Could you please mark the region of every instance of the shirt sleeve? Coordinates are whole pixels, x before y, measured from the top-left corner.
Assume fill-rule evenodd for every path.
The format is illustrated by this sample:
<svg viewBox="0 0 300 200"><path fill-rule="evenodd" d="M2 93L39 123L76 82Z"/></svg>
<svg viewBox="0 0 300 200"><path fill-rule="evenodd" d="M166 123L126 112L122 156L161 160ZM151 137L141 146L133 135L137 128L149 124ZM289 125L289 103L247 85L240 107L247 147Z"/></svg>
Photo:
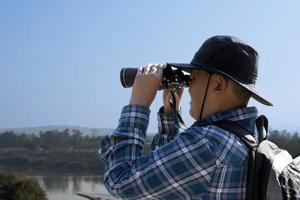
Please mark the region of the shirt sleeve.
<svg viewBox="0 0 300 200"><path fill-rule="evenodd" d="M104 175L104 183L109 192L113 195L125 199L217 199L244 199L246 189L247 149L243 144L235 139L235 136L213 125L209 126L202 126L195 124L183 132L179 134L166 144L155 150L150 152L149 155L143 155L143 150L145 135L149 120L150 110L146 107L135 105L128 105L123 108L117 129L111 135L106 137L101 141L100 154L107 163Z"/></svg>
<svg viewBox="0 0 300 200"><path fill-rule="evenodd" d="M144 106L138 105L128 105L123 107L119 121L118 127L113 131L112 135L105 136L101 142L101 146L99 152L104 159L110 165L107 167L112 168L120 163L129 162L141 156L143 151L145 136L149 121L150 110Z"/></svg>
<svg viewBox="0 0 300 200"><path fill-rule="evenodd" d="M164 114L164 107L161 107L158 113L157 112L158 126L158 131L159 131L154 137L151 145L151 149L154 150L166 144L172 140L174 139L179 132L179 129L175 122L174 116L173 113Z"/></svg>

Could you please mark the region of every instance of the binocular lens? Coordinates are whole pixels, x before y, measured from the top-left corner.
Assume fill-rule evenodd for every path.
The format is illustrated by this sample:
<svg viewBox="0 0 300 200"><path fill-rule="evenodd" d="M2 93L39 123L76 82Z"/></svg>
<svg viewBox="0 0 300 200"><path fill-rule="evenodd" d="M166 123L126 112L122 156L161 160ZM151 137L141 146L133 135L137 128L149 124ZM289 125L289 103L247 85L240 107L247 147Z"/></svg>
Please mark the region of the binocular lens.
<svg viewBox="0 0 300 200"><path fill-rule="evenodd" d="M137 75L138 68L122 68L120 72L120 80L123 87L126 88L132 87L135 79L136 73Z"/></svg>

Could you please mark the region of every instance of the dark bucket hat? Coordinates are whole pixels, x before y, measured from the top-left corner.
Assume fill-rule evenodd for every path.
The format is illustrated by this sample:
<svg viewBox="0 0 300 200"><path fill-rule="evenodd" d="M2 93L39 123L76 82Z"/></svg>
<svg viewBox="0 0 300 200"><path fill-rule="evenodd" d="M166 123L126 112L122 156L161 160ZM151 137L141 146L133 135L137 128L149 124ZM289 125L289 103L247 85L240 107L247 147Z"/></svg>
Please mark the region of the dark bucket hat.
<svg viewBox="0 0 300 200"><path fill-rule="evenodd" d="M169 63L167 64L177 68L186 69L201 69L206 71L210 73L219 73L224 75L230 78L237 83L252 93L252 97L259 102L263 104L268 106L272 106L272 103L261 96L258 92L255 86L255 83L257 79L257 75L258 61L259 57L257 52L250 46L239 39L235 37L229 36L215 36L206 40L195 54L190 64L182 63Z"/></svg>

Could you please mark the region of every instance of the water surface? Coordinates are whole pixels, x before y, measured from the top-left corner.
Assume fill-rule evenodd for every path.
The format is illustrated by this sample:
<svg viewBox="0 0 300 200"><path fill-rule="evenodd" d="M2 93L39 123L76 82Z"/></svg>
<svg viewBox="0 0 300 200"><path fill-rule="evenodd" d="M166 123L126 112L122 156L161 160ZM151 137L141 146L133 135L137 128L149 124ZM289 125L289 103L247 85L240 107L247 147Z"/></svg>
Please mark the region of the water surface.
<svg viewBox="0 0 300 200"><path fill-rule="evenodd" d="M41 186L46 192L49 200L84 200L85 198L77 196L76 193L81 193L98 194L109 195L102 181L102 176L92 175L56 174L46 174L38 175L34 174L36 175L31 175L27 176L37 180Z"/></svg>

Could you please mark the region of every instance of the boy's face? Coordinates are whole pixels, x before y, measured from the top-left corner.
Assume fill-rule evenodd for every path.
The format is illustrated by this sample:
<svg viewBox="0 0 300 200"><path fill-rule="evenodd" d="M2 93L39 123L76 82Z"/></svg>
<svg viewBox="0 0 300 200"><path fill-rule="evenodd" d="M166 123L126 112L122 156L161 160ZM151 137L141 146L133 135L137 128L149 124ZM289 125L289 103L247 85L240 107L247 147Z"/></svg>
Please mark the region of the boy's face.
<svg viewBox="0 0 300 200"><path fill-rule="evenodd" d="M204 99L206 88L208 83L209 75L208 73L202 70L192 70L192 72L191 73L194 78L194 79L190 85L188 90L191 98L189 114L196 120L197 120L200 118L200 114L202 105L202 103ZM204 106L203 115L204 118L206 115L206 106Z"/></svg>

